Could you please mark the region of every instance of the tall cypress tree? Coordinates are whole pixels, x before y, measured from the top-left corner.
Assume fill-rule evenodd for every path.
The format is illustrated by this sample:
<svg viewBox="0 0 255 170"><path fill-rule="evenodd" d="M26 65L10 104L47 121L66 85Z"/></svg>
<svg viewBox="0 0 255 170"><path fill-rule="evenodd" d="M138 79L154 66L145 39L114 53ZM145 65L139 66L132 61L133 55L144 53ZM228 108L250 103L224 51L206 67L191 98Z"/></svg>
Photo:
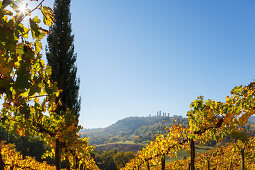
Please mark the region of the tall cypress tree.
<svg viewBox="0 0 255 170"><path fill-rule="evenodd" d="M61 94L59 95L58 100L60 100L62 104L58 104L56 111L59 115L67 114L67 108L70 108L71 114L75 114L78 122L79 113L80 109L79 84L79 80L76 75L77 71L77 68L75 64L77 56L74 52L74 36L72 33L71 25L71 21L70 6L71 0L55 0L54 7L54 22L50 29L50 33L47 38L48 45L46 55L48 63L52 68L52 73L51 77L52 81L57 82L58 88L63 90ZM55 157L55 161L56 169L61 169L61 163L60 159L61 155L61 142L58 140L56 140Z"/></svg>

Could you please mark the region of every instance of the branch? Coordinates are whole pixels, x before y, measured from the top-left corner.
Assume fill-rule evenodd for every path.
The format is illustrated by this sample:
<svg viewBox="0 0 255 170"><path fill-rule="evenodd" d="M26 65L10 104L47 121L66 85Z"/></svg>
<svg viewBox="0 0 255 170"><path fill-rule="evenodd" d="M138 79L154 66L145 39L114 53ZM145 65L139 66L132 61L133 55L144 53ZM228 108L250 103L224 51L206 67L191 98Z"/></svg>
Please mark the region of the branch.
<svg viewBox="0 0 255 170"><path fill-rule="evenodd" d="M52 137L56 136L54 135L56 134L52 132L43 127L44 126L38 123L33 122L33 124L36 128L37 126L37 131L42 133L46 133Z"/></svg>
<svg viewBox="0 0 255 170"><path fill-rule="evenodd" d="M221 126L223 123L223 121L225 117L220 118L219 120L215 126L210 126L206 128L205 128L202 130L195 131L194 134L202 135L203 133L210 129L217 128L221 127Z"/></svg>
<svg viewBox="0 0 255 170"><path fill-rule="evenodd" d="M39 6L43 4L42 3L46 0L42 0L33 10L32 9L30 13L31 13L37 9L38 9Z"/></svg>
<svg viewBox="0 0 255 170"><path fill-rule="evenodd" d="M50 95L37 95L39 96L30 97L29 95L29 98L33 98L46 97Z"/></svg>

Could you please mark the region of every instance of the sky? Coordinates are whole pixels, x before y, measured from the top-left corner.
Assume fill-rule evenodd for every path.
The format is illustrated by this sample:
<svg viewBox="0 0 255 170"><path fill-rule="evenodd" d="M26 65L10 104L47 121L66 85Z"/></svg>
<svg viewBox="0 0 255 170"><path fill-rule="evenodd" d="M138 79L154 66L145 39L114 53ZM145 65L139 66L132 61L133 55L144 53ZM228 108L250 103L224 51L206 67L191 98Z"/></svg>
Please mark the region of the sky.
<svg viewBox="0 0 255 170"><path fill-rule="evenodd" d="M80 78L80 94L82 99L79 123L85 128L99 128L108 126L121 119L131 116L142 116L155 115L158 110L175 115L186 116L191 102L199 96L203 96L207 99L225 101L225 97L230 94L230 90L237 85L245 85L254 80L255 74L255 14L254 9L255 1L251 0L242 1L238 0L216 0L212 1L198 0L79 0L73 0L71 4L72 24L73 33L75 37L75 49L77 56L78 77ZM46 2L52 4L53 0Z"/></svg>

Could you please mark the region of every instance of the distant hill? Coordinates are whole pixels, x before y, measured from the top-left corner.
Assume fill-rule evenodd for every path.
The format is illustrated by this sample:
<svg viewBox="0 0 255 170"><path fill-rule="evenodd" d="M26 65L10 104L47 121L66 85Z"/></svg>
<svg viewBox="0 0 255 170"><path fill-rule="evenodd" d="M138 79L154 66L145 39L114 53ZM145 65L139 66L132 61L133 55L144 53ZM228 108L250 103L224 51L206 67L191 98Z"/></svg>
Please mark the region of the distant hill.
<svg viewBox="0 0 255 170"><path fill-rule="evenodd" d="M253 123L255 123L255 116L251 116L248 121L248 122Z"/></svg>
<svg viewBox="0 0 255 170"><path fill-rule="evenodd" d="M106 132L108 132L112 134L113 135L122 134L123 136L123 133L129 135L133 133L139 128L142 126L147 125L152 123L153 119L152 119L148 117L129 117L118 121L114 124L111 125L106 128Z"/></svg>
<svg viewBox="0 0 255 170"><path fill-rule="evenodd" d="M93 145L97 145L109 143L114 143L124 141L131 141L134 143L142 143L146 141L147 142L152 139L152 134L161 133L165 133L165 127L167 126L171 126L171 124L179 124L187 125L188 121L187 118L184 118L180 116L176 116L170 117L165 114L163 115L165 116L160 116L138 117L128 117L118 121L115 123L105 128L91 129L86 129L79 132L82 137L85 136L90 138L90 143Z"/></svg>

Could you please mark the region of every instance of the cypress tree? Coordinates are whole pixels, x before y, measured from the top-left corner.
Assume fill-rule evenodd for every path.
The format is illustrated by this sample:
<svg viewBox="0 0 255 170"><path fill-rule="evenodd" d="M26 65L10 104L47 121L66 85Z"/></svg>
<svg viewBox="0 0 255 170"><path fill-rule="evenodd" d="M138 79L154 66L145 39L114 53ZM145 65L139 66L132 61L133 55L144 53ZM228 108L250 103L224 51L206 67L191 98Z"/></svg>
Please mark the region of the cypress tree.
<svg viewBox="0 0 255 170"><path fill-rule="evenodd" d="M60 94L57 100L60 100L62 104L57 104L56 112L60 115L67 114L67 108L70 108L71 114L75 114L78 123L79 112L80 110L79 83L79 79L76 75L77 71L76 63L77 55L74 51L74 35L72 34L70 6L71 0L55 0L54 5L54 22L50 29L50 33L47 38L48 44L46 50L46 56L48 63L52 68L51 81L57 82L58 88L63 90ZM58 140L56 140L55 156L55 160L56 170L61 169L61 142Z"/></svg>

